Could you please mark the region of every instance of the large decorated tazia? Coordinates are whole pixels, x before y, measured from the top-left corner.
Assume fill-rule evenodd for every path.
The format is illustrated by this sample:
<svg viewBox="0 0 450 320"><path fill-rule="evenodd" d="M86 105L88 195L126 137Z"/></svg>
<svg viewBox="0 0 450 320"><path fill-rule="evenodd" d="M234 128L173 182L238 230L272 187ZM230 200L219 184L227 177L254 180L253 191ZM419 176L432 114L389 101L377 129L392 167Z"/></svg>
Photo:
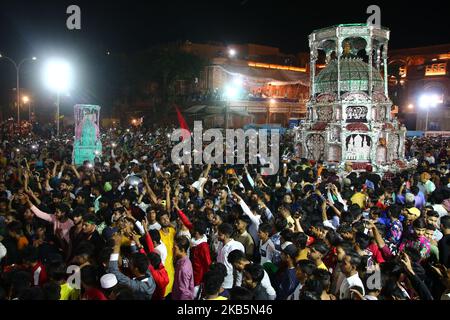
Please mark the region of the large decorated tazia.
<svg viewBox="0 0 450 320"><path fill-rule="evenodd" d="M95 158L100 156L102 151L102 145L100 139L100 129L99 122L100 106L94 105L78 104L74 106L75 118L75 132L73 156L73 161L76 165L80 165L87 161L93 165Z"/></svg>
<svg viewBox="0 0 450 320"><path fill-rule="evenodd" d="M369 163L376 171L384 171L405 166L404 155L406 128L390 117L392 103L388 96L387 57L389 30L360 24L340 25L314 31L309 37L310 49L310 98L308 104L308 116L306 121L296 129L296 139L298 156L340 166L348 161L352 162L355 170L365 169ZM316 64L320 52L324 52L325 66L316 74Z"/></svg>

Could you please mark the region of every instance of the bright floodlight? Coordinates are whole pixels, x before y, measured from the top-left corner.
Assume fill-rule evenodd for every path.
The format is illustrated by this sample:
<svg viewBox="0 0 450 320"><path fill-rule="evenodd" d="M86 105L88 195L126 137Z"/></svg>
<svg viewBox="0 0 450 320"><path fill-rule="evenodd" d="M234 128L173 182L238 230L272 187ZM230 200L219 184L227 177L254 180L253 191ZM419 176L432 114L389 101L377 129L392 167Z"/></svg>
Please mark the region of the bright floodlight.
<svg viewBox="0 0 450 320"><path fill-rule="evenodd" d="M228 86L225 90L225 94L228 99L233 99L237 97L238 93L238 89L236 87Z"/></svg>
<svg viewBox="0 0 450 320"><path fill-rule="evenodd" d="M66 61L58 59L48 61L44 69L45 81L49 88L58 92L66 91L69 88L71 80L71 69L69 65Z"/></svg>
<svg viewBox="0 0 450 320"><path fill-rule="evenodd" d="M22 100L23 100L24 103L28 103L29 101L29 97L27 96L23 96Z"/></svg>
<svg viewBox="0 0 450 320"><path fill-rule="evenodd" d="M34 56L33 55L32 60L37 60L37 57Z"/></svg>
<svg viewBox="0 0 450 320"><path fill-rule="evenodd" d="M231 48L229 50L229 55L230 57L234 57L236 54L236 50Z"/></svg>
<svg viewBox="0 0 450 320"><path fill-rule="evenodd" d="M409 104L408 107L408 109L413 109L414 107L414 105L413 104Z"/></svg>
<svg viewBox="0 0 450 320"><path fill-rule="evenodd" d="M271 98L270 101L271 104L273 104L277 101L275 99Z"/></svg>
<svg viewBox="0 0 450 320"><path fill-rule="evenodd" d="M442 103L442 99L436 94L423 94L419 99L419 104L422 108L435 107L440 103Z"/></svg>
<svg viewBox="0 0 450 320"><path fill-rule="evenodd" d="M237 86L241 86L243 85L243 81L242 77L238 76L233 79L233 84Z"/></svg>

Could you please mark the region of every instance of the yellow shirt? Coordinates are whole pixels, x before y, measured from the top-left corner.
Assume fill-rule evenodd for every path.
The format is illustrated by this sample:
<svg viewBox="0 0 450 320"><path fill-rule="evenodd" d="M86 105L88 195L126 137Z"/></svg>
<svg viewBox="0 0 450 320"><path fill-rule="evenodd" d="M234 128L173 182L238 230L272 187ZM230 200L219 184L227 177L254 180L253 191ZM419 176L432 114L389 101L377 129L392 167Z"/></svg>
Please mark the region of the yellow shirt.
<svg viewBox="0 0 450 320"><path fill-rule="evenodd" d="M365 207L366 200L367 196L364 194L360 192L356 192L350 199L352 203L355 203L359 205L361 209L364 209Z"/></svg>
<svg viewBox="0 0 450 320"><path fill-rule="evenodd" d="M165 296L172 292L172 287L173 287L175 271L173 261L173 252L174 242L176 231L173 227L170 227L168 233L165 233L161 228L160 233L161 241L165 244L167 251L167 257L164 264L166 270L169 278L169 282L166 288Z"/></svg>
<svg viewBox="0 0 450 320"><path fill-rule="evenodd" d="M207 300L228 300L228 298L221 296L217 296L219 297L208 299L204 299Z"/></svg>
<svg viewBox="0 0 450 320"><path fill-rule="evenodd" d="M316 267L319 269L322 269L328 271L328 269L324 263L322 262L323 263Z"/></svg>
<svg viewBox="0 0 450 320"><path fill-rule="evenodd" d="M80 291L68 285L70 284L67 283L65 283L60 286L60 300L79 300L79 297Z"/></svg>
<svg viewBox="0 0 450 320"><path fill-rule="evenodd" d="M309 250L310 249L306 248L302 250L301 249L296 259L296 263L297 262L301 260L307 260L308 258L308 254Z"/></svg>
<svg viewBox="0 0 450 320"><path fill-rule="evenodd" d="M121 246L129 246L131 245L131 241L128 237L124 236L122 236L121 242Z"/></svg>

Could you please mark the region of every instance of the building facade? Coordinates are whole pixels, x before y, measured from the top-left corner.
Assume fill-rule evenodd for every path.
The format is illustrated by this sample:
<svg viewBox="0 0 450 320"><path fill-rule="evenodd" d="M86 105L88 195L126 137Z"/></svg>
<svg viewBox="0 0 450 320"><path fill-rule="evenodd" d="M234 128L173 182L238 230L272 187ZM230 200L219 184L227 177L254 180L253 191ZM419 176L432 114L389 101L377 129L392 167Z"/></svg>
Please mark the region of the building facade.
<svg viewBox="0 0 450 320"><path fill-rule="evenodd" d="M450 78L448 62L450 58L450 44L441 45L395 50L391 50L389 60L389 86L390 96L399 111L399 120L406 124L407 130L432 131L450 131Z"/></svg>
<svg viewBox="0 0 450 320"><path fill-rule="evenodd" d="M198 80L199 99L190 105L185 111L191 121L201 119L208 126L241 127L248 124L263 125L274 124L284 126L289 124L290 119L295 121L306 117L306 105L309 89L309 79L306 66L300 66L300 59L296 56L281 53L278 48L253 44L237 45L205 44L196 44L187 42L181 45L181 49L207 59L207 64Z"/></svg>

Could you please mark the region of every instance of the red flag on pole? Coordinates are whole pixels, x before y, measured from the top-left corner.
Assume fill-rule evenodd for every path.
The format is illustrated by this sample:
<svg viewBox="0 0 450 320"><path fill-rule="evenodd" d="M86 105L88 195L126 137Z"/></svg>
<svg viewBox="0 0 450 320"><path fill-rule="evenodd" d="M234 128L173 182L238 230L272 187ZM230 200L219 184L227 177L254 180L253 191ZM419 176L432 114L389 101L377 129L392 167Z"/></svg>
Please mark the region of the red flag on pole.
<svg viewBox="0 0 450 320"><path fill-rule="evenodd" d="M189 132L189 136L183 136L183 141L184 139L185 138L189 138L191 134L191 133L187 124L185 120L178 107L176 105L175 107L179 124L181 128L187 130Z"/></svg>

